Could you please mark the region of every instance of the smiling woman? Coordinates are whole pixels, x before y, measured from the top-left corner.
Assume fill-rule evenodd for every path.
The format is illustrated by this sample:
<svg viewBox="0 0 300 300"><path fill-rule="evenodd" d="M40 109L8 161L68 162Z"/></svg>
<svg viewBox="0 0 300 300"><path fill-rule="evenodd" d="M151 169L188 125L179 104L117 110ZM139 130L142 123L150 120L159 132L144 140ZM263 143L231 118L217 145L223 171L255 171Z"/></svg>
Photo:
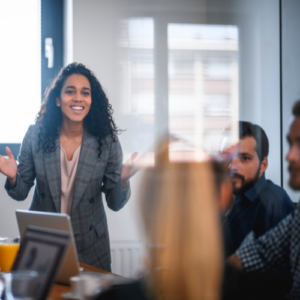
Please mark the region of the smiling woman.
<svg viewBox="0 0 300 300"><path fill-rule="evenodd" d="M39 145L44 152L53 151L54 141L58 135L58 129L63 137L63 139L66 131L73 130L76 126L76 131L85 128L93 135L98 138L98 142L99 158L101 154L101 145L107 135L115 142L118 131L112 116L112 108L99 82L92 72L80 64L73 63L62 69L58 76L54 80L50 88L46 91L46 95L40 111L36 120L42 130L39 135ZM78 104L84 107L83 111L78 111Z"/></svg>
<svg viewBox="0 0 300 300"><path fill-rule="evenodd" d="M61 146L64 150L68 161L71 161L76 149L80 146L82 141L80 137L74 139L71 144L68 138L68 133L77 127L75 131L79 132L83 130L82 125L83 119L86 117L90 110L91 104L91 89L89 81L84 75L78 74L73 74L68 77L65 82L62 88L60 95L56 100L56 105L61 108L63 121L62 126L60 130L60 140Z"/></svg>
<svg viewBox="0 0 300 300"><path fill-rule="evenodd" d="M68 117L72 121L82 121L89 111L91 106L92 101L91 94L91 87L89 82L87 78L83 75L78 74L74 74L69 76L66 80L60 93L60 98L56 98L56 105L61 106L61 110L63 111L64 122L67 122ZM74 116L74 113L80 116L79 118L73 120Z"/></svg>
<svg viewBox="0 0 300 300"><path fill-rule="evenodd" d="M7 181L5 187L9 195L16 200L24 200L36 180L34 195L29 210L65 213L70 214L80 261L105 270L110 271L110 255L108 231L101 193L105 193L107 204L114 211L121 209L126 203L130 196L129 178L138 170L130 164L136 155L134 154L128 163L122 164L123 158L122 150L117 136L118 130L112 116L112 108L99 82L91 71L81 64L73 63L61 70L46 93L45 99L37 116L35 125L30 126L24 138L18 158L19 162L18 166L9 148L6 149L9 159L0 156L0 172L7 176Z"/></svg>
<svg viewBox="0 0 300 300"><path fill-rule="evenodd" d="M78 74L73 74L68 77L65 82L61 91L60 97L56 98L56 105L61 107L63 115L63 123L65 126L69 122L81 122L85 118L89 111L91 106L91 89L90 84L88 80L84 75Z"/></svg>

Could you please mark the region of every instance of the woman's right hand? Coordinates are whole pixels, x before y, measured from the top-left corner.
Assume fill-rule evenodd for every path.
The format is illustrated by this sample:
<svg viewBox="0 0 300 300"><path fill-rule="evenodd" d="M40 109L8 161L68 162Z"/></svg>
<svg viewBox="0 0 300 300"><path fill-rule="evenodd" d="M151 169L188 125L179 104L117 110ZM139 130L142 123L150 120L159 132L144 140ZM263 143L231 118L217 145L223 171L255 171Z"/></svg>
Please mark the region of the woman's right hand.
<svg viewBox="0 0 300 300"><path fill-rule="evenodd" d="M6 148L6 152L8 156L8 158L6 158L0 155L0 172L6 176L7 176L11 187L13 188L14 187L16 183L17 173L17 164L15 159L11 151L7 146Z"/></svg>

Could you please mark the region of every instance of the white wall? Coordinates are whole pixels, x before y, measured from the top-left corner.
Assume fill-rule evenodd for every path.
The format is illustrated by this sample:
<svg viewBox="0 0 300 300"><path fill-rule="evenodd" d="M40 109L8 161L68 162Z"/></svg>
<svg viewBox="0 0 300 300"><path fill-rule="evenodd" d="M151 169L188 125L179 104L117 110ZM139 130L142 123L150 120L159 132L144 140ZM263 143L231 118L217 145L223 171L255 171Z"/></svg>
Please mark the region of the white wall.
<svg viewBox="0 0 300 300"><path fill-rule="evenodd" d="M286 136L289 130L289 126L292 116L292 108L296 100L300 100L300 41L299 37L300 19L299 17L300 13L300 1L296 0L292 0L288 1L282 1L282 52L283 56L282 62L283 86L283 112L282 110L283 128L282 136L283 144L283 181L284 187L295 203L299 201L299 192L296 192L289 188L288 183L289 174L287 170L288 165L285 159L285 157L288 151L288 144L286 138Z"/></svg>

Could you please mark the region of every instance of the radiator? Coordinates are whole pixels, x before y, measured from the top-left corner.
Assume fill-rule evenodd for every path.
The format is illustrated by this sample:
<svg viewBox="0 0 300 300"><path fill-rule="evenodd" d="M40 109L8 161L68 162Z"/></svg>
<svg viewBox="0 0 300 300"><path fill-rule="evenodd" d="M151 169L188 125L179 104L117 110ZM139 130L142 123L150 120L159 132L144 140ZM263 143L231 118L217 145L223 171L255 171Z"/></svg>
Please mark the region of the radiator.
<svg viewBox="0 0 300 300"><path fill-rule="evenodd" d="M143 272L144 266L144 262L145 248L143 242L117 242L111 241L110 245L111 249L112 271L114 273L125 277L136 278L140 277L141 273Z"/></svg>

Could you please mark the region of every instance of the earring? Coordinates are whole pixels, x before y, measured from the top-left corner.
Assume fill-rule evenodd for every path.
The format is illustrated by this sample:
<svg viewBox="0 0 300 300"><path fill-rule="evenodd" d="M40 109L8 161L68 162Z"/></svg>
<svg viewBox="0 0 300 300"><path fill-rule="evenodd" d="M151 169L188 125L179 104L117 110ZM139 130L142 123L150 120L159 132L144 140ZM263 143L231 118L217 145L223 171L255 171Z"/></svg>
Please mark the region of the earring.
<svg viewBox="0 0 300 300"><path fill-rule="evenodd" d="M58 107L62 106L60 104L60 103L57 102L56 105Z"/></svg>

